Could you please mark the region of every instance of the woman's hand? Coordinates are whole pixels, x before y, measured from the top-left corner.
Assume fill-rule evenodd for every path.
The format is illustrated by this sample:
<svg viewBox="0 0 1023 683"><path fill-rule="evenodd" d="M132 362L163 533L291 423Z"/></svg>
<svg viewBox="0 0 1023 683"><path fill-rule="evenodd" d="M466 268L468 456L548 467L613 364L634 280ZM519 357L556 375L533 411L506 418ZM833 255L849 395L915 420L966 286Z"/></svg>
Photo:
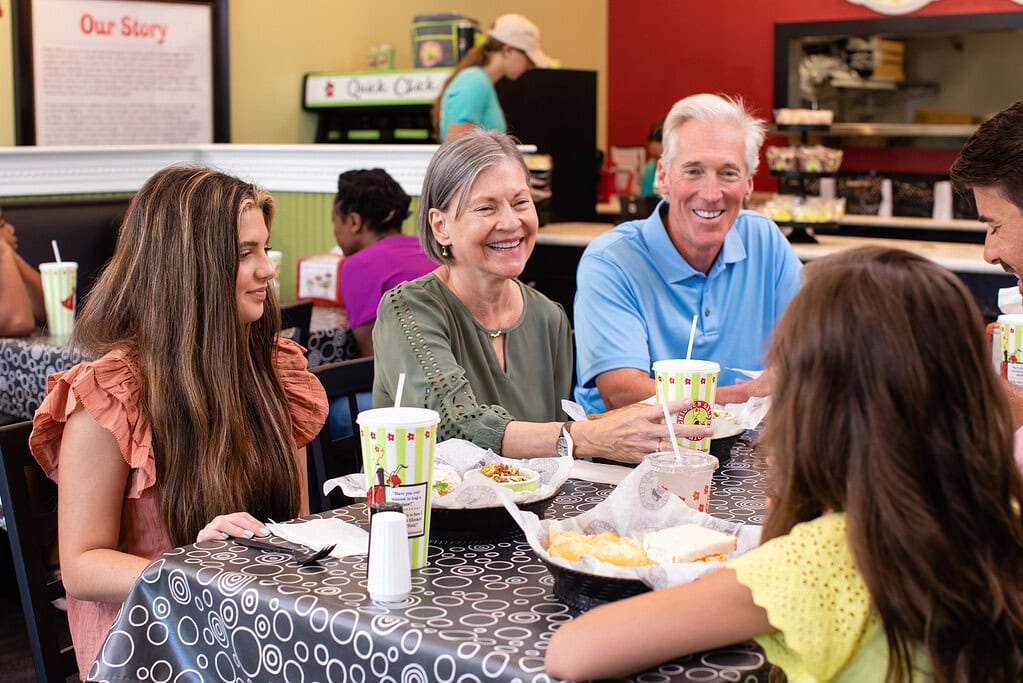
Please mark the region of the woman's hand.
<svg viewBox="0 0 1023 683"><path fill-rule="evenodd" d="M638 407L621 411L598 420L579 421L574 425L572 434L575 444L575 457L596 457L628 463L639 463L647 455L654 452L671 449L671 443L665 440L668 436L667 426L663 424L663 409L659 404L646 407ZM709 426L675 424L674 428L676 437L698 439L712 436L713 428ZM688 398L667 402L668 412L673 416L679 412L692 407L693 401Z"/></svg>
<svg viewBox="0 0 1023 683"><path fill-rule="evenodd" d="M197 534L196 542L215 540L224 540L231 537L243 537L251 538L255 536L266 537L271 534L265 524L246 512L236 512L231 514L217 516Z"/></svg>

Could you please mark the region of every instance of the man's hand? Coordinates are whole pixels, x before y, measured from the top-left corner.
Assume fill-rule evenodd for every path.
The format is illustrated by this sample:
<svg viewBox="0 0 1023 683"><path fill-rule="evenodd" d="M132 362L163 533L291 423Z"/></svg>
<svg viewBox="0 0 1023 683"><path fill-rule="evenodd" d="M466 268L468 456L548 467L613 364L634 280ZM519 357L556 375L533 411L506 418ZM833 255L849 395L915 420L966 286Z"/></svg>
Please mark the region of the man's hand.
<svg viewBox="0 0 1023 683"><path fill-rule="evenodd" d="M744 403L753 397L769 396L773 389L773 374L769 368L758 376L748 381L728 386L719 386L716 395L716 403L722 405L733 403Z"/></svg>

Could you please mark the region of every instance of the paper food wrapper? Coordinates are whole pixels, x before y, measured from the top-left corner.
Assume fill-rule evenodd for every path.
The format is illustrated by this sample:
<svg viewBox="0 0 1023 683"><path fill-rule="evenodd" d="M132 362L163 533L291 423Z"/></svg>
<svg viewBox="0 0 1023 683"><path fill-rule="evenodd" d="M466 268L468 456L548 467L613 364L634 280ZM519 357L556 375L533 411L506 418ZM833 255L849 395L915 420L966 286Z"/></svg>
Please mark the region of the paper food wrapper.
<svg viewBox="0 0 1023 683"><path fill-rule="evenodd" d="M1018 287L1013 287L998 289L998 303L1000 311L1005 314L1016 314L1023 313L1023 297Z"/></svg>
<svg viewBox="0 0 1023 683"><path fill-rule="evenodd" d="M765 417L770 405L770 397L754 397L744 403L721 405L715 405L715 410L725 410L731 412L733 416L729 419L718 417L713 418L712 423L714 430L713 438L721 438L735 435L758 426ZM568 416L575 420L586 420L585 410L578 403L565 399L562 403L562 408ZM655 396L651 396L641 402L656 405Z"/></svg>
<svg viewBox="0 0 1023 683"><path fill-rule="evenodd" d="M770 397L753 397L744 403L720 405L715 408L733 413L731 418L723 418L715 417L713 421L714 433L714 438L719 438L750 429L756 428L764 419L770 407Z"/></svg>
<svg viewBox="0 0 1023 683"><path fill-rule="evenodd" d="M547 552L548 530L552 527L589 534L610 530L621 536L630 536L641 540L646 532L684 524L697 524L737 536L737 550L729 556L735 557L759 545L762 527L716 519L710 515L693 510L658 484L655 471L645 461L620 483L606 500L583 514L564 520L540 520L535 514L520 510L509 499L505 507L524 532L527 540L535 553L546 561L572 570L600 576L638 580L656 590L692 581L722 567L723 562L704 562L636 567L619 567L584 555L578 563L553 557Z"/></svg>
<svg viewBox="0 0 1023 683"><path fill-rule="evenodd" d="M506 492L513 504L526 504L551 497L570 476L574 460L569 457L558 457L523 459L502 458L490 450L483 449L468 441L457 439L452 439L436 444L433 463L448 465L457 472L463 481L448 494L440 495L435 492L431 497L431 508L450 509L468 509L500 507L503 500L499 494ZM540 479L536 491L511 491L474 471L489 463L504 463L533 470L539 473ZM325 495L338 486L348 497L363 498L367 493L365 473L358 473L327 480L323 486Z"/></svg>

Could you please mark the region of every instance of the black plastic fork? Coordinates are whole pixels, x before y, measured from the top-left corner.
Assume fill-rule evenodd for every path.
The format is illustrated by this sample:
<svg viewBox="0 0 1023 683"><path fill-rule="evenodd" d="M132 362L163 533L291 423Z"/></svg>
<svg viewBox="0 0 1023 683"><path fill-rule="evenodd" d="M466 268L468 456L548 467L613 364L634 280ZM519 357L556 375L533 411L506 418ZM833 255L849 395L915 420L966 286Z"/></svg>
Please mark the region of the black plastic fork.
<svg viewBox="0 0 1023 683"><path fill-rule="evenodd" d="M336 546L330 545L319 549L306 552L301 549L242 537L236 537L232 539L235 543L252 548L274 552L283 552L293 554L293 561L300 566L306 566L314 564L329 555Z"/></svg>

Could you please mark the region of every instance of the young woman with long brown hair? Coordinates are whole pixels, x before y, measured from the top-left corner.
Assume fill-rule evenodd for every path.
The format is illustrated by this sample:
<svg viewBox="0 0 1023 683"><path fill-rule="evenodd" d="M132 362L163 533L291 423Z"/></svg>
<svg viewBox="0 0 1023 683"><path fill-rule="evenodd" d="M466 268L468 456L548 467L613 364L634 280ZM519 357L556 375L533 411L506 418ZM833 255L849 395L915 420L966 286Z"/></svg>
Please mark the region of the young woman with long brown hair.
<svg viewBox="0 0 1023 683"><path fill-rule="evenodd" d="M73 335L73 344L95 360L49 377L50 391L36 414L30 443L37 460L57 483L60 557L73 639L80 671L86 672L132 583L151 559L173 547L204 540L269 534L261 520L290 518L307 510L305 447L326 419L326 398L318 381L308 372L300 346L277 338L281 319L272 280L275 271L266 254L274 208L271 195L244 181L203 167L172 167L154 174L135 197L121 228L114 256L83 305Z"/></svg>
<svg viewBox="0 0 1023 683"><path fill-rule="evenodd" d="M1005 394L991 365L982 321L971 294L954 275L929 261L901 250L870 248L839 254L809 265L806 282L778 324L768 362L775 374L772 406L761 441L774 469L776 490L760 547L730 561L725 568L695 582L603 606L558 629L547 653L547 673L575 680L623 675L684 654L755 638L792 681L1023 681L1023 597L1019 574L1023 563L1023 479L1012 458L1012 422ZM681 614L706 615L689 622Z"/></svg>
<svg viewBox="0 0 1023 683"><path fill-rule="evenodd" d="M541 49L539 29L526 17L516 14L505 14L496 19L484 43L471 48L455 67L434 103L432 113L433 123L441 143L452 136L477 127L506 133L506 121L494 87L501 78L516 79L532 68L547 68L551 61Z"/></svg>

